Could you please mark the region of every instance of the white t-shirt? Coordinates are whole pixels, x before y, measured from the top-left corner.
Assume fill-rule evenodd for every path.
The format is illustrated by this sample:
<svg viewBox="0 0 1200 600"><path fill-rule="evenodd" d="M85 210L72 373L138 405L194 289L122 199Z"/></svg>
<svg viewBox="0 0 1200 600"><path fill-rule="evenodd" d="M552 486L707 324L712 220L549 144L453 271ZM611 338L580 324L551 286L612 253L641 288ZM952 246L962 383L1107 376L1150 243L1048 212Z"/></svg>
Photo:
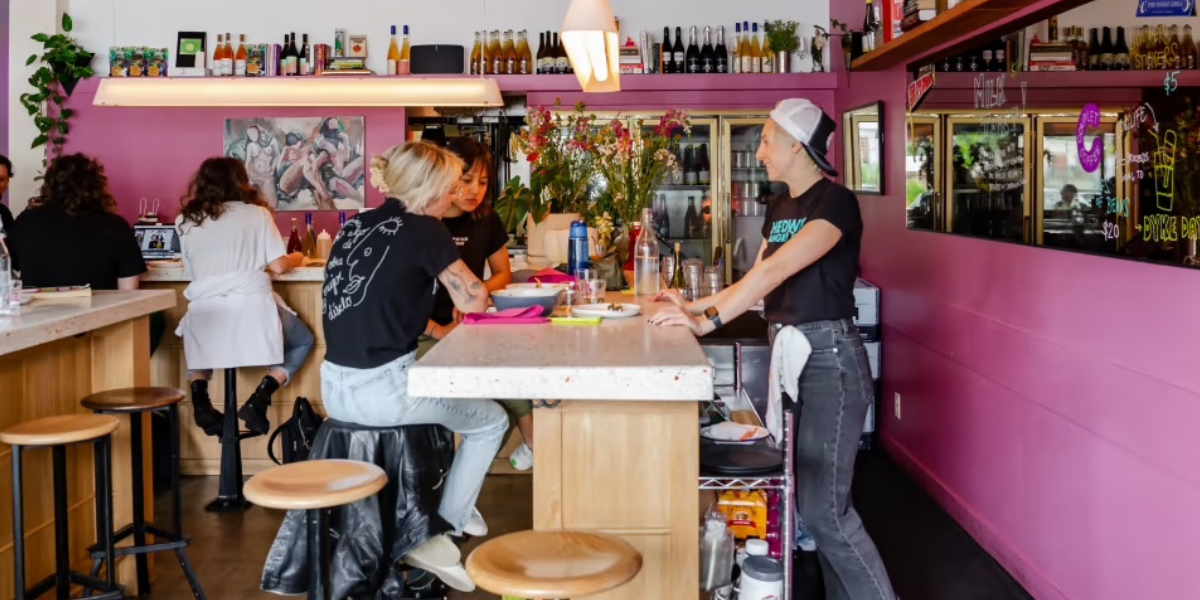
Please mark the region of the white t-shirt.
<svg viewBox="0 0 1200 600"><path fill-rule="evenodd" d="M212 276L243 272L262 271L270 263L286 255L286 246L275 224L272 214L264 207L237 202L229 202L218 219L206 218L200 226L184 221L182 215L176 219L175 224L180 236L181 252L185 271L192 281Z"/></svg>

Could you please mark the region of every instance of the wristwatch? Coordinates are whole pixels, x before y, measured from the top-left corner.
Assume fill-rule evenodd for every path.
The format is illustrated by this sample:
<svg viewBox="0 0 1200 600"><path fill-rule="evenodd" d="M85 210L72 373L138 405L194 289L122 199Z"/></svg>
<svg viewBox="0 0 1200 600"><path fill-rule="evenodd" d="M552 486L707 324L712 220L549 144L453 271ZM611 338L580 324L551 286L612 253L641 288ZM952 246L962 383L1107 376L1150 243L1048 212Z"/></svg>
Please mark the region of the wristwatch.
<svg viewBox="0 0 1200 600"><path fill-rule="evenodd" d="M714 324L714 328L719 329L723 324L718 312L715 306L711 306L704 310L704 316Z"/></svg>

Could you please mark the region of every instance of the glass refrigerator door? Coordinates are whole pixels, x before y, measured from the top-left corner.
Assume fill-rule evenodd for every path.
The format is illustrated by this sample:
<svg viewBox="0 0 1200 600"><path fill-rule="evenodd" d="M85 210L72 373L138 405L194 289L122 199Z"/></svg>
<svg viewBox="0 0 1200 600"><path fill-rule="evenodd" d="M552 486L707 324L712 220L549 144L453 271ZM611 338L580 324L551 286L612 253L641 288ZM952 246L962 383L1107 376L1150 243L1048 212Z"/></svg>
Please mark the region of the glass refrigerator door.
<svg viewBox="0 0 1200 600"><path fill-rule="evenodd" d="M725 247L727 283L737 282L753 267L763 240L762 233L766 211L766 200L772 190L765 169L755 156L758 149L766 117L722 118L721 162L723 171L721 195L725 200L720 227Z"/></svg>
<svg viewBox="0 0 1200 600"><path fill-rule="evenodd" d="M1031 209L1029 153L1029 122L1027 118L997 115L984 117L954 118L949 119L949 155L946 159L949 183L949 215L951 232L956 234L1017 242L1028 241L1031 236Z"/></svg>
<svg viewBox="0 0 1200 600"><path fill-rule="evenodd" d="M1038 218L1037 244L1052 247L1108 253L1117 253L1127 240L1120 239L1118 232L1130 230L1127 210L1109 213L1108 208L1117 191L1117 182L1121 180L1117 155L1118 142L1116 120L1112 117L1103 119L1098 127L1092 129L1089 135L1103 135L1103 158L1092 173L1085 171L1080 161L1076 138L1077 118L1038 118L1038 154L1041 158L1037 196L1039 200L1034 211Z"/></svg>
<svg viewBox="0 0 1200 600"><path fill-rule="evenodd" d="M714 263L714 209L713 202L718 162L715 148L717 120L713 118L691 117L691 133L682 137L674 151L680 168L669 174L664 182L656 188L651 206L656 224L656 232L665 246L659 249L664 253L673 253L674 244L679 241L683 258L699 258L707 265ZM659 114L631 117L631 128L642 118L642 132L651 132L659 121Z"/></svg>
<svg viewBox="0 0 1200 600"><path fill-rule="evenodd" d="M905 158L906 206L907 228L940 231L945 231L942 197L941 162L942 147L940 118L934 116L910 116L905 124L908 143Z"/></svg>

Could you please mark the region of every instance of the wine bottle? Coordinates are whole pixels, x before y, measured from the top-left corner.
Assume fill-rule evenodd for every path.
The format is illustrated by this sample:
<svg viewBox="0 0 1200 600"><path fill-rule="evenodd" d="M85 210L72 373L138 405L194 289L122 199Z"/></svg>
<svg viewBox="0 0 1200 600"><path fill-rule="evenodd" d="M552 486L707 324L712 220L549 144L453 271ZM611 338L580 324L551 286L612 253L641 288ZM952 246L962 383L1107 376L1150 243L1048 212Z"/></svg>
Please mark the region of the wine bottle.
<svg viewBox="0 0 1200 600"><path fill-rule="evenodd" d="M497 74L501 73L501 67L502 55L498 30L493 30L488 34L487 57L487 67L486 74Z"/></svg>
<svg viewBox="0 0 1200 600"><path fill-rule="evenodd" d="M682 266L682 247L681 242L674 242L674 268L669 287L672 289L681 290L686 289L686 283Z"/></svg>
<svg viewBox="0 0 1200 600"><path fill-rule="evenodd" d="M740 23L735 23L735 34L731 57L730 70L733 73L741 73L741 52L742 32Z"/></svg>
<svg viewBox="0 0 1200 600"><path fill-rule="evenodd" d="M1192 35L1192 29L1190 25L1184 25L1183 30L1184 33L1182 55L1183 53L1183 64L1182 68L1189 70L1193 70L1197 69L1197 57L1198 49L1196 44Z"/></svg>
<svg viewBox="0 0 1200 600"><path fill-rule="evenodd" d="M1098 29L1093 27L1090 31L1089 53L1088 60L1088 69L1093 71L1097 70L1101 70L1101 45L1099 39Z"/></svg>
<svg viewBox="0 0 1200 600"><path fill-rule="evenodd" d="M660 50L661 55L660 59L661 65L661 72L665 74L675 74L675 67L673 49L670 37L669 27L664 27L663 40Z"/></svg>
<svg viewBox="0 0 1200 600"><path fill-rule="evenodd" d="M763 44L761 62L761 73L774 73L775 69L774 58L774 51L771 46L769 37L767 31L766 22L763 23Z"/></svg>
<svg viewBox="0 0 1200 600"><path fill-rule="evenodd" d="M682 31L681 27L675 27L675 40L673 48L672 46L673 58L675 63L676 73L687 73L687 66L685 49L682 40Z"/></svg>
<svg viewBox="0 0 1200 600"><path fill-rule="evenodd" d="M690 239L694 239L702 237L703 227L703 222L697 209L695 196L688 196L688 207L685 216L686 237Z"/></svg>
<svg viewBox="0 0 1200 600"><path fill-rule="evenodd" d="M409 25L403 25L403 36L400 54L400 58L398 68L398 74L403 75L411 75L411 47L409 39Z"/></svg>
<svg viewBox="0 0 1200 600"><path fill-rule="evenodd" d="M233 76L235 71L235 53L232 46L232 33L226 33L225 36L224 59L224 72L225 76Z"/></svg>
<svg viewBox="0 0 1200 600"><path fill-rule="evenodd" d="M212 59L211 76L224 76L223 51L223 34L217 34L217 42L212 55Z"/></svg>
<svg viewBox="0 0 1200 600"><path fill-rule="evenodd" d="M1059 41L1059 37L1058 20L1057 16L1051 16L1048 21L1048 41L1051 43L1055 43Z"/></svg>
<svg viewBox="0 0 1200 600"><path fill-rule="evenodd" d="M1169 63L1167 68L1174 69L1181 69L1183 63L1182 50L1182 43L1179 37L1178 25L1172 24L1169 28L1168 48L1169 46L1168 57Z"/></svg>
<svg viewBox="0 0 1200 600"><path fill-rule="evenodd" d="M670 226L669 206L665 194L659 194L658 199L659 209L657 229L661 238L668 238Z"/></svg>
<svg viewBox="0 0 1200 600"><path fill-rule="evenodd" d="M762 73L762 58L763 56L761 43L759 38L758 25L759 24L755 23L751 26L752 30L750 48L751 66L750 73Z"/></svg>
<svg viewBox="0 0 1200 600"><path fill-rule="evenodd" d="M476 31L474 35L474 42L470 57L469 74L476 75L482 74L481 64L482 56L482 47L481 43L480 32ZM393 34L393 38L392 47L395 47L395 27L393 26L392 30ZM391 52L389 48L389 74L392 68L391 61ZM397 48L396 55L396 61L398 65L399 53Z"/></svg>
<svg viewBox="0 0 1200 600"><path fill-rule="evenodd" d="M291 58L289 50L290 50L290 38L288 34L285 34L285 38L280 51L279 68L279 73L284 76L288 76L291 75Z"/></svg>
<svg viewBox="0 0 1200 600"><path fill-rule="evenodd" d="M683 160L684 178L685 185L697 185L698 173L697 166L695 162L695 154L692 145L684 148Z"/></svg>
<svg viewBox="0 0 1200 600"><path fill-rule="evenodd" d="M302 244L301 239L298 233L297 223L297 219L293 218L291 220L291 230L286 250L289 254L302 251Z"/></svg>
<svg viewBox="0 0 1200 600"><path fill-rule="evenodd" d="M505 30L502 35L503 42L501 50L503 54L501 64L503 74L514 74L516 66L516 52L512 37L512 30Z"/></svg>
<svg viewBox="0 0 1200 600"><path fill-rule="evenodd" d="M292 75L297 76L302 74L300 68L300 58L299 47L296 42L297 38L294 32L291 35L291 42L290 49L292 57Z"/></svg>
<svg viewBox="0 0 1200 600"><path fill-rule="evenodd" d="M1114 56L1114 46L1112 42L1111 31L1111 27L1104 27L1100 55L1100 66L1101 70L1113 70L1115 65Z"/></svg>
<svg viewBox="0 0 1200 600"><path fill-rule="evenodd" d="M701 57L701 51L696 39L696 35L697 31L695 26L691 26L689 33L689 42L685 52L686 72L690 74L697 74L702 72Z"/></svg>
<svg viewBox="0 0 1200 600"><path fill-rule="evenodd" d="M1114 70L1124 71L1129 70L1130 61L1129 48L1125 39L1125 31L1124 27L1117 27L1117 41L1114 47L1113 56L1114 66Z"/></svg>
<svg viewBox="0 0 1200 600"><path fill-rule="evenodd" d="M700 71L703 73L712 73L716 72L716 63L715 52L711 42L711 27L705 25L704 32L704 43L700 52Z"/></svg>
<svg viewBox="0 0 1200 600"><path fill-rule="evenodd" d="M519 34L519 41L517 47L517 53L518 57L517 66L517 73L525 75L532 74L534 66L531 49L528 40L528 34L527 30L521 30Z"/></svg>
<svg viewBox="0 0 1200 600"><path fill-rule="evenodd" d="M718 26L717 33L717 44L713 51L714 59L714 72L723 74L729 72L729 62L728 51L724 41L723 30L723 26Z"/></svg>
<svg viewBox="0 0 1200 600"><path fill-rule="evenodd" d="M311 257L315 254L316 248L316 236L313 224L313 216L311 212L305 213L305 222L306 232L302 244L302 252L305 257Z"/></svg>
<svg viewBox="0 0 1200 600"><path fill-rule="evenodd" d="M299 59L298 64L299 70L299 74L304 75L311 75L313 72L313 65L311 49L308 38L308 34L303 34L302 39L303 43L299 50Z"/></svg>
<svg viewBox="0 0 1200 600"><path fill-rule="evenodd" d="M866 9L862 31L862 44L864 53L873 51L875 48L875 33L878 27L875 15L873 0L866 0Z"/></svg>
<svg viewBox="0 0 1200 600"><path fill-rule="evenodd" d="M709 185L711 182L711 175L707 144L701 143L697 152L697 175L698 183L702 185Z"/></svg>
<svg viewBox="0 0 1200 600"><path fill-rule="evenodd" d="M393 24L390 28L391 37L387 54L387 75L397 75L398 73L400 55L399 46L396 36L397 34L397 27ZM473 50L472 61L475 59L475 50ZM472 62L472 74L474 67L474 62ZM476 41L478 45L478 37Z"/></svg>
<svg viewBox="0 0 1200 600"><path fill-rule="evenodd" d="M234 74L237 76L246 76L247 72L246 68L248 60L248 54L246 49L245 34L240 34L238 50L235 55L234 68Z"/></svg>

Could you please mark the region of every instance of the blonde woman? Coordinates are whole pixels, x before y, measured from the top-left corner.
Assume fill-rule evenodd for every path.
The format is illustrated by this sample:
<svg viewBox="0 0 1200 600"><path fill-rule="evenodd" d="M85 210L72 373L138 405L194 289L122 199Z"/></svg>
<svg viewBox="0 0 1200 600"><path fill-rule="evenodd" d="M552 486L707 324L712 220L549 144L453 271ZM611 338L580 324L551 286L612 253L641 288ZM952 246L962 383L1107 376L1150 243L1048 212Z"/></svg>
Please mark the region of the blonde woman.
<svg viewBox="0 0 1200 600"><path fill-rule="evenodd" d="M457 309L465 313L486 311L488 290L462 261L457 248L440 219L453 200L463 173L463 160L429 142L410 142L372 159L371 182L388 196L383 206L350 219L336 238L325 272L323 324L328 348L321 369L323 403L331 419L372 426L439 424L463 436L444 484L439 513L459 534L486 535L488 527L474 507L485 477L508 428L505 412L495 401L481 399L414 398L407 393L408 370L414 362L419 339L433 314L437 288L444 285ZM456 546L443 535L434 537L404 557L405 562L432 572L456 590L471 591L475 586L461 566L461 556Z"/></svg>

